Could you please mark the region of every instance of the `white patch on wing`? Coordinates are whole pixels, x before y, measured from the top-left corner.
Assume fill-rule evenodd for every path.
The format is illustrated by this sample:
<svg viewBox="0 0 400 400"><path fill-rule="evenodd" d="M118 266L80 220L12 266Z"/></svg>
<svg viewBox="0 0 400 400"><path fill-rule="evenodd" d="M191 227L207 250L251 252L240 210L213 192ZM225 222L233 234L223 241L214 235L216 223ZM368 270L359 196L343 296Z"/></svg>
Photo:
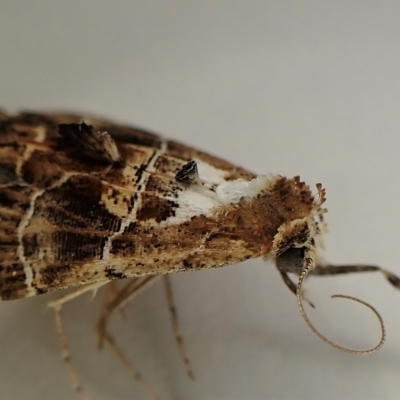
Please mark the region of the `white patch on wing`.
<svg viewBox="0 0 400 400"><path fill-rule="evenodd" d="M214 167L207 163L198 159L194 159L197 165L199 177L201 181L212 184L220 184L224 182L225 182L225 178L227 174L227 172Z"/></svg>
<svg viewBox="0 0 400 400"><path fill-rule="evenodd" d="M18 245L17 251L17 255L20 261L23 265L25 277L25 283L27 292L27 296L31 296L36 294L36 290L32 286L34 276L30 262L26 258L25 253L24 240L24 230L28 225L34 213L35 209L35 205L36 199L44 193L45 193L45 188L32 194L29 207L27 211L23 217L17 229Z"/></svg>
<svg viewBox="0 0 400 400"><path fill-rule="evenodd" d="M189 220L193 217L202 215L205 216L211 216L215 208L222 205L214 192L203 186L199 186L193 185L184 190L179 192L179 196L177 199L171 198L172 201L177 202L179 206L175 210L175 214L173 217L169 217L166 221L162 221L160 225L180 224Z"/></svg>
<svg viewBox="0 0 400 400"><path fill-rule="evenodd" d="M251 182L240 178L236 180L228 182L225 182L217 186L216 191L217 196L222 202L227 204L232 203L237 203L244 195L250 183Z"/></svg>
<svg viewBox="0 0 400 400"><path fill-rule="evenodd" d="M163 224L180 224L189 220L193 217L202 215L207 217L211 217L215 213L216 209L239 202L243 198L251 199L260 193L260 191L267 189L273 184L277 177L272 175L266 176L259 176L249 182L240 178L233 181L224 181L215 188L215 192L205 186L193 185L182 191L177 199L171 198L171 200L176 202L180 205L175 211L175 215L160 223Z"/></svg>
<svg viewBox="0 0 400 400"><path fill-rule="evenodd" d="M257 195L263 190L269 189L279 178L280 177L272 174L267 174L269 175L264 175L258 176L250 181L248 186L243 194L244 197L251 198L255 197Z"/></svg>
<svg viewBox="0 0 400 400"><path fill-rule="evenodd" d="M216 193L221 202L226 203L236 203L242 198L253 198L260 193L260 191L267 189L277 178L272 175L268 175L266 176L259 176L250 181L247 181L241 178L233 181L223 183L217 186Z"/></svg>
<svg viewBox="0 0 400 400"><path fill-rule="evenodd" d="M216 193L212 190L210 190L209 186L216 185L231 184L233 182L226 182L225 179L227 172L214 167L207 163L198 159L194 159L197 165L199 178L204 185L200 184L199 185L195 184L189 186L182 191L179 192L178 198L170 197L172 198L166 197L173 201L178 203L179 206L175 209L175 215L160 223L163 225L176 225L187 221L196 216L211 216L216 208L223 206L223 204Z"/></svg>

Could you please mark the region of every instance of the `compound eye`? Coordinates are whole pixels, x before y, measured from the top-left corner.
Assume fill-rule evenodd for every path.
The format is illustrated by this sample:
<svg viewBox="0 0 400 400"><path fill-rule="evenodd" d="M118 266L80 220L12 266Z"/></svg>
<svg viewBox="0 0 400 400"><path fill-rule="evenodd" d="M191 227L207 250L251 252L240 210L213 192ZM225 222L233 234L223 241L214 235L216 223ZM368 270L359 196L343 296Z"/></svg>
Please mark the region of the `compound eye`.
<svg viewBox="0 0 400 400"><path fill-rule="evenodd" d="M293 273L299 273L304 267L304 252L305 252L304 248L297 248L291 247L279 256L276 260L276 265L279 270L284 272Z"/></svg>

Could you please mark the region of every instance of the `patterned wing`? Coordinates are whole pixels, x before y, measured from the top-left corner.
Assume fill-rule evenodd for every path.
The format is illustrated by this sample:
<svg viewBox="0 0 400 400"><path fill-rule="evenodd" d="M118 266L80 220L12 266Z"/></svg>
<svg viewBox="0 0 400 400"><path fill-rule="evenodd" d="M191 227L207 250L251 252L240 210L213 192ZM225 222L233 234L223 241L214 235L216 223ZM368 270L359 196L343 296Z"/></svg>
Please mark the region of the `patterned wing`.
<svg viewBox="0 0 400 400"><path fill-rule="evenodd" d="M226 181L255 178L253 174L218 158L142 130L94 118L61 114L45 114L23 113L12 115L0 113L0 298L7 299L25 297L61 288L103 280L213 266L236 262L254 255L254 249L245 250L239 246L237 252L226 250L230 243L239 239L233 232L234 227L226 227L226 221L217 222L210 210L215 208L214 186ZM192 190L176 180L175 176L191 159L196 162L202 182L200 189Z"/></svg>

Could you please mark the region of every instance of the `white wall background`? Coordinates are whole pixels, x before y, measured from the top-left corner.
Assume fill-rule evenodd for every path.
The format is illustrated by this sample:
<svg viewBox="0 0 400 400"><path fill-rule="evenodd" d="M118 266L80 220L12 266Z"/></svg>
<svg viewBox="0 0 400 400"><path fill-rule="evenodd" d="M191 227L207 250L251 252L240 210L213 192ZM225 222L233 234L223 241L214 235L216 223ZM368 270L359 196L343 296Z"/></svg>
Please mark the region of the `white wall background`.
<svg viewBox="0 0 400 400"><path fill-rule="evenodd" d="M400 274L399 256L400 222L399 202L400 194L400 3L388 1L100 1L0 0L0 99L3 106L34 109L62 109L91 112L143 126L209 151L260 173L273 172L291 176L299 174L309 183L322 182L327 189L330 231L326 239L327 257L335 263L360 262L379 264ZM127 309L127 321L115 316L113 330L129 356L165 400L322 399L398 399L400 390L400 293L394 290L378 275L309 280L309 295L319 307L310 315L321 330L341 343L365 348L378 340L379 330L373 316L359 306L329 299L329 295L337 292L355 295L373 303L382 313L387 325L388 342L378 354L365 358L348 355L328 347L311 334L299 316L295 301L272 266L258 260L227 268L173 276L181 324L198 380L192 384L186 377L172 336L162 285L157 283ZM51 295L0 304L0 397L5 400L74 398L59 352L52 314L44 308ZM140 389L108 351L97 353L92 332L99 306L83 298L66 307L65 316L74 359L85 387L93 399L147 399Z"/></svg>

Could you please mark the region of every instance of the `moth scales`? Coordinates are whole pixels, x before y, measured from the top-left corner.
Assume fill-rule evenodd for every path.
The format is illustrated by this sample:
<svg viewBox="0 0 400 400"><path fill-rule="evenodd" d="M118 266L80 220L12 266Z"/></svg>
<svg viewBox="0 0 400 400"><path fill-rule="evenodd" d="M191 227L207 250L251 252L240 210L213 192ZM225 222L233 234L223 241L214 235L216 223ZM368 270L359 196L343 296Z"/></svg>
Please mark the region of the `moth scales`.
<svg viewBox="0 0 400 400"><path fill-rule="evenodd" d="M108 283L110 289L97 326L100 344L107 343L151 398L159 398L125 356L107 329L108 317L123 306L160 276L164 278L175 336L189 376L193 375L179 329L168 274L230 265L252 258L262 257L274 263L288 288L296 295L301 314L309 326L321 339L342 350L358 354L368 354L380 348L385 338L383 322L375 309L362 301L349 296L335 295L358 301L372 309L381 322L382 338L374 348L360 351L345 348L322 336L311 324L303 308L302 284L307 275L324 276L348 273L380 271L394 287L400 288L400 279L391 273L376 266L362 265L337 266L325 263L321 257L322 236L324 231L325 191L320 184L316 184L316 195L299 177L289 178L277 175L258 176L242 168L216 157L146 131L90 116L53 113L44 114L25 112L10 114L0 111L0 299L5 300L18 299L67 288L72 290L49 304L54 310L63 355L75 388L82 398L87 398L70 358L61 311L63 304L84 293L94 291ZM124 279L128 281L121 290L114 291L112 281ZM288 273L298 275L298 283L293 282Z"/></svg>

